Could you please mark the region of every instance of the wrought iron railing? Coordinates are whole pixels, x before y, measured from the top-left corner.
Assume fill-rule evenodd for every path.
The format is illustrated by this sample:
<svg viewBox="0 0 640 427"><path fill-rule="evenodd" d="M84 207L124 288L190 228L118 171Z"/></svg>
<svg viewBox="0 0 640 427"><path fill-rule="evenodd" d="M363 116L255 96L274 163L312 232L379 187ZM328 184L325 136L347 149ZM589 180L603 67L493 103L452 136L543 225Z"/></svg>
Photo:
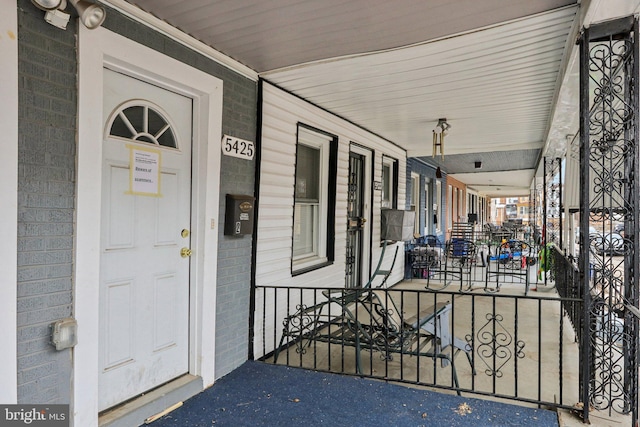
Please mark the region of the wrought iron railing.
<svg viewBox="0 0 640 427"><path fill-rule="evenodd" d="M576 333L576 340L581 343L583 312L581 278L577 263L573 257L564 255L557 246L553 246L548 249L551 253L553 260L552 268L555 281L555 285L558 293L562 298L563 307Z"/></svg>
<svg viewBox="0 0 640 427"><path fill-rule="evenodd" d="M480 293L434 292L425 290L423 283L417 283L406 283L387 289L256 287L254 358L268 362L322 371L361 376L485 396L489 396L553 407L571 408L578 400L578 383L579 351L573 328L564 313L566 307L572 307L580 302L572 297L549 297Z"/></svg>
<svg viewBox="0 0 640 427"><path fill-rule="evenodd" d="M553 273L545 267L541 270L538 264L538 255L543 247L532 240L522 241L515 240L510 237L504 240L509 244L515 242L521 245L525 243L525 250L527 257L528 266L512 265L514 261L523 261L521 256L514 257L508 263L501 259L501 240L484 233L480 233L475 243L474 255L463 263L450 253L448 244L442 244L438 242L431 247L424 247L421 253L417 245L409 244L405 245L405 279L409 280L418 279L427 279L427 288L431 280L436 282L435 288L440 290L442 282L451 287L446 290L468 290L480 283L491 286L497 279L495 268L491 269L487 273L487 267L493 263L499 262L505 271L514 270L513 266L522 273L526 271L536 273L529 276L530 287L535 290L539 286L552 285L547 283L547 273ZM500 274L499 281L503 284L513 284L524 283L523 274ZM419 255L416 258L416 250Z"/></svg>

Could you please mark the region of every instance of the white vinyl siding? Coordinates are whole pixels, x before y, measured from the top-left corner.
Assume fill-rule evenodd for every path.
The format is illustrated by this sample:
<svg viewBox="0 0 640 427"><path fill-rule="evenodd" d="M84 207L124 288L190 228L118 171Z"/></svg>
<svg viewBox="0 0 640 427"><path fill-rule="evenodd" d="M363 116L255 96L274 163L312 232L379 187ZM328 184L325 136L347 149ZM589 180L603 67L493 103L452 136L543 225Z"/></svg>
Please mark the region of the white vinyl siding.
<svg viewBox="0 0 640 427"><path fill-rule="evenodd" d="M374 152L374 164L372 181L382 182L382 155L397 159L398 176L397 201L399 206L405 206L406 168L406 152L397 146L277 88L264 81L263 88L260 183L256 257L256 286L327 287L343 287L345 283L345 262L349 149L351 141L369 148ZM292 274L293 234L295 195L296 147L299 124L338 137L335 210L325 214L335 216L334 261L314 270L299 274ZM274 338L279 339L280 330L262 331L261 321L256 323L254 348L259 353L263 347L267 353L274 349ZM380 226L381 194L378 189L373 193L372 218L372 242L380 242ZM402 243L398 243L399 252L389 284L402 280L404 272ZM375 243L372 248L371 259L373 264L377 263L381 248ZM266 326L282 325L281 319L266 319ZM392 246L386 250L388 265L396 248ZM256 304L259 310L263 305L262 294L258 291ZM286 303L278 300L279 310L284 310ZM256 312L255 319L262 319L262 313ZM263 331L269 342L262 343ZM273 304L273 299L267 298L267 304Z"/></svg>

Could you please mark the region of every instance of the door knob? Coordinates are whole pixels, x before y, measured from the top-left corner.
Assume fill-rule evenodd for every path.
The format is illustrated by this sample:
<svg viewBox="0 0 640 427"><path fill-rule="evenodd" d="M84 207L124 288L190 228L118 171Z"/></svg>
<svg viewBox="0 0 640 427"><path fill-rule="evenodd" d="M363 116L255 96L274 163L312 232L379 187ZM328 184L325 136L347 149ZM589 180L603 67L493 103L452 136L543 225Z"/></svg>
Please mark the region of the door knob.
<svg viewBox="0 0 640 427"><path fill-rule="evenodd" d="M186 247L183 247L180 251L180 253L181 257L186 258L191 256L192 254L192 250Z"/></svg>

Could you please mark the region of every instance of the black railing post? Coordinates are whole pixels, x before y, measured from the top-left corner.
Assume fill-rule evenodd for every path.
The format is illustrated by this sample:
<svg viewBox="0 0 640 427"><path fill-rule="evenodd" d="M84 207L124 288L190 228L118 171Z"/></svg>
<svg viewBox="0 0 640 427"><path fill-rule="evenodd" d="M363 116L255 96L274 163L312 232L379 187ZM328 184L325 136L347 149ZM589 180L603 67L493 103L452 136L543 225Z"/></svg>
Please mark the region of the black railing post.
<svg viewBox="0 0 640 427"><path fill-rule="evenodd" d="M580 346L581 361L580 380L581 401L583 405L582 418L584 422L589 422L589 414L590 398L589 391L591 378L590 347L590 321L589 312L590 308L589 277L590 266L589 247L589 206L590 194L589 171L589 47L589 27L583 31L580 47L580 164L580 236L580 266L581 284L584 299L583 308L582 328Z"/></svg>
<svg viewBox="0 0 640 427"><path fill-rule="evenodd" d="M580 178L581 236L580 270L583 298L582 352L581 391L584 405L583 416L587 422L591 403L596 409L631 414L633 427L638 424L638 321L626 307L638 308L638 267L640 259L637 248L639 212L638 157L639 110L638 67L638 23L636 17L630 16L593 25L583 31L580 42ZM613 228L612 220L625 222L624 244L620 248L616 247L614 238L606 238ZM603 234L591 239L587 232L590 220L595 221ZM615 256L622 251L623 261Z"/></svg>

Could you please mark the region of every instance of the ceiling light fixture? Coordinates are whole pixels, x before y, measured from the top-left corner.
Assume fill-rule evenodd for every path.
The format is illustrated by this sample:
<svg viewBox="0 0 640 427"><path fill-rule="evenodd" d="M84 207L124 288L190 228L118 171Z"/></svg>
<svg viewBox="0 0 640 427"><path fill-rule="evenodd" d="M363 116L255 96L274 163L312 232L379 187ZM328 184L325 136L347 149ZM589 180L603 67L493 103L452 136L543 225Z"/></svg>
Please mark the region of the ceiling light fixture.
<svg viewBox="0 0 640 427"><path fill-rule="evenodd" d="M439 118L436 126L433 130L433 153L432 157L435 157L439 150L442 159L444 159L444 136L448 134L448 130L452 126L448 123L446 118Z"/></svg>
<svg viewBox="0 0 640 427"><path fill-rule="evenodd" d="M452 126L448 123L446 118L440 118L434 130L434 132L439 133L446 132Z"/></svg>

